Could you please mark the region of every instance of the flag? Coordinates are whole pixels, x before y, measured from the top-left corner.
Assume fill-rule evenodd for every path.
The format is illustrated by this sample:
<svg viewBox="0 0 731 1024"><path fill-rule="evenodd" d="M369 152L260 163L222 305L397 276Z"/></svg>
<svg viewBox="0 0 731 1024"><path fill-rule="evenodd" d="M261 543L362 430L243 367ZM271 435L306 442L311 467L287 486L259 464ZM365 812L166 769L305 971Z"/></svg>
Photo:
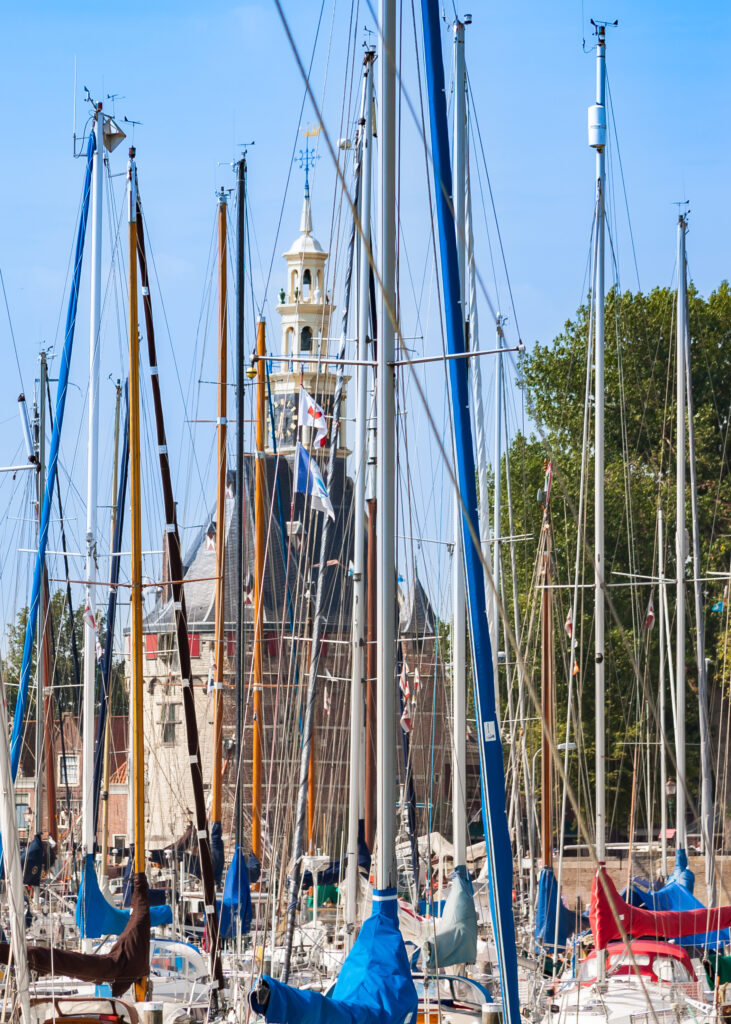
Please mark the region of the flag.
<svg viewBox="0 0 731 1024"><path fill-rule="evenodd" d="M325 715L329 716L331 707L330 698L329 692L327 687L324 687L323 698L323 707Z"/></svg>
<svg viewBox="0 0 731 1024"><path fill-rule="evenodd" d="M88 626L95 632L97 631L97 627L94 615L91 608L89 604L86 604L83 615L83 619L84 623Z"/></svg>
<svg viewBox="0 0 731 1024"><path fill-rule="evenodd" d="M653 628L655 621L655 617L654 602L652 596L650 596L645 619L644 624L646 630L649 630Z"/></svg>
<svg viewBox="0 0 731 1024"><path fill-rule="evenodd" d="M97 634L95 645L96 658L98 663L101 663L103 656L103 652L101 644Z"/></svg>
<svg viewBox="0 0 731 1024"><path fill-rule="evenodd" d="M413 728L408 702L405 702L403 711L400 720L401 727L404 733L410 734Z"/></svg>
<svg viewBox="0 0 731 1024"><path fill-rule="evenodd" d="M420 686L420 675L418 667L415 667L412 680L412 689L414 697L415 697L419 690Z"/></svg>
<svg viewBox="0 0 731 1024"><path fill-rule="evenodd" d="M311 459L303 445L298 442L296 448L294 468L294 491L310 495L312 507L320 511L324 512L334 520L335 513L319 468L315 460Z"/></svg>
<svg viewBox="0 0 731 1024"><path fill-rule="evenodd" d="M572 611L570 607L568 613L564 626L565 631L570 638L572 635L573 628Z"/></svg>
<svg viewBox="0 0 731 1024"><path fill-rule="evenodd" d="M579 667L578 662L574 661L573 672L572 670L572 675L575 676L579 674Z"/></svg>
<svg viewBox="0 0 731 1024"><path fill-rule="evenodd" d="M211 661L207 683L206 692L209 696L214 690L214 680L216 671L216 667L215 662Z"/></svg>
<svg viewBox="0 0 731 1024"><path fill-rule="evenodd" d="M408 700L410 696L408 677L409 670L406 662L403 662L399 679L399 685L405 699Z"/></svg>
<svg viewBox="0 0 731 1024"><path fill-rule="evenodd" d="M216 529L215 524L211 522L206 533L206 539L205 550L215 551L216 547Z"/></svg>
<svg viewBox="0 0 731 1024"><path fill-rule="evenodd" d="M314 428L315 433L314 444L318 447L324 447L327 441L328 434L324 409L301 387L300 389L298 419L300 427L308 426Z"/></svg>
<svg viewBox="0 0 731 1024"><path fill-rule="evenodd" d="M711 608L711 612L723 612L724 608L724 600L722 599L713 604Z"/></svg>

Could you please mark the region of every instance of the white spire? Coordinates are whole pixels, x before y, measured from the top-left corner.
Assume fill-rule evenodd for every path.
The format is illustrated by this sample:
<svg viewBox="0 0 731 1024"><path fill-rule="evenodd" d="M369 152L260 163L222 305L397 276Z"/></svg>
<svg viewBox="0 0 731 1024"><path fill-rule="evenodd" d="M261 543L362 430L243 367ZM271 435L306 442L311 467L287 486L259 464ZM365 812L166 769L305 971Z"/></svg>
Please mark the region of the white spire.
<svg viewBox="0 0 731 1024"><path fill-rule="evenodd" d="M312 231L311 205L310 200L309 187L306 186L301 217L300 230L301 234L306 235L310 235Z"/></svg>

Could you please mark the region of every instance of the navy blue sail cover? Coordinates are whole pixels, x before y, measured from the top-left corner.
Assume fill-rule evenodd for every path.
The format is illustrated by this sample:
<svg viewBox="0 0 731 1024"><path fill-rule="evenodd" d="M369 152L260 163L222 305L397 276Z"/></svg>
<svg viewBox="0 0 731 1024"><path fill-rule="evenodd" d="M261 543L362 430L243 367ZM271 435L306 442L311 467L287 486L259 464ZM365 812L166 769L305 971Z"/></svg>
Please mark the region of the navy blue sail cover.
<svg viewBox="0 0 731 1024"><path fill-rule="evenodd" d="M269 997L266 1006L260 1001L261 989L255 987L250 996L251 1009L256 1013L262 1013L269 1024L384 1024L404 1024L415 1019L418 1001L405 946L399 929L396 890L374 890L372 914L364 923L359 935L343 965L330 998L311 990L299 990L265 975L261 980Z"/></svg>
<svg viewBox="0 0 731 1024"><path fill-rule="evenodd" d="M576 929L575 914L562 903L555 874L552 868L544 867L539 878L535 933L536 945L538 949L550 954L565 949L569 937ZM558 915L558 934L556 934L557 917Z"/></svg>
<svg viewBox="0 0 731 1024"><path fill-rule="evenodd" d="M246 934L250 928L252 916L252 907L248 866L243 851L237 843L232 860L227 871L219 914L219 934L221 938L228 938L236 935L236 918L241 920L241 933Z"/></svg>

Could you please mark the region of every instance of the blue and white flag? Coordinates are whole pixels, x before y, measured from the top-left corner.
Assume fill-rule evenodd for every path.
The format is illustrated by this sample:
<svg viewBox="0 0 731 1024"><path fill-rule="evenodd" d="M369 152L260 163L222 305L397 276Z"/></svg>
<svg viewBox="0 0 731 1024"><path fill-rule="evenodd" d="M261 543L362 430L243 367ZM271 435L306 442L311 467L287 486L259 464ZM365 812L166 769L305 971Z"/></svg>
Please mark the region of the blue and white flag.
<svg viewBox="0 0 731 1024"><path fill-rule="evenodd" d="M325 513L335 520L335 513L319 468L315 460L311 458L302 444L298 442L295 455L294 472L294 493L310 494L312 507Z"/></svg>

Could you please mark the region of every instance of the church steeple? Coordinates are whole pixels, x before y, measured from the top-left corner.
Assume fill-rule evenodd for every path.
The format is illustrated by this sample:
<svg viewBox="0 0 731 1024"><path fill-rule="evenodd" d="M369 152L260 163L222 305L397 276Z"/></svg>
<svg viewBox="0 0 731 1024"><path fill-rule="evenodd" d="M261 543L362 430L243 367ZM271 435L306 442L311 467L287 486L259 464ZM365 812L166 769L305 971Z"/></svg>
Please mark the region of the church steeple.
<svg viewBox="0 0 731 1024"><path fill-rule="evenodd" d="M297 411L300 383L323 407L328 415L336 382L335 375L325 371L325 364L317 364L314 360L328 355L330 322L335 307L326 291L326 274L328 255L313 233L309 172L312 154L309 148L304 152L305 184L299 236L284 254L287 275L286 286L280 289L277 310L281 318L281 355L287 360L280 363L280 371L270 377L272 392L277 449L293 449L298 439L305 441L297 423ZM344 449L345 443L342 426L345 419L344 413L341 418L340 449ZM298 362L298 357L304 357L307 361Z"/></svg>

